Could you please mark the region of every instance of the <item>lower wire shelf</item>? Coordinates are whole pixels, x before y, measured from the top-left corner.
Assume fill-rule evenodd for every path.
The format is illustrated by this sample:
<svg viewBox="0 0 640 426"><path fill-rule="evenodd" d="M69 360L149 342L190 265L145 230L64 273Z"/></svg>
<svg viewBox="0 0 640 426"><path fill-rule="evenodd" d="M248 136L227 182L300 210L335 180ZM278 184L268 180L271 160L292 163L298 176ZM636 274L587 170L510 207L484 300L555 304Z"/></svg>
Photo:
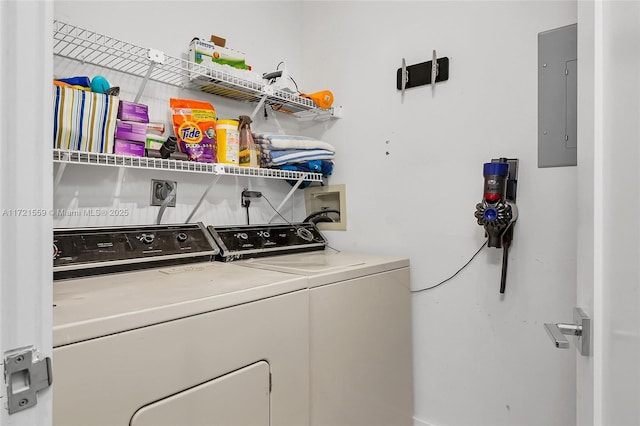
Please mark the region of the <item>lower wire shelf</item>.
<svg viewBox="0 0 640 426"><path fill-rule="evenodd" d="M323 182L323 176L319 173L312 173L266 168L258 168L242 167L229 164L217 163L201 163L197 162L146 157L138 157L122 155L58 149L53 149L53 161L65 164L87 164L91 165L146 169L198 173L252 177L286 180L301 180L313 182Z"/></svg>

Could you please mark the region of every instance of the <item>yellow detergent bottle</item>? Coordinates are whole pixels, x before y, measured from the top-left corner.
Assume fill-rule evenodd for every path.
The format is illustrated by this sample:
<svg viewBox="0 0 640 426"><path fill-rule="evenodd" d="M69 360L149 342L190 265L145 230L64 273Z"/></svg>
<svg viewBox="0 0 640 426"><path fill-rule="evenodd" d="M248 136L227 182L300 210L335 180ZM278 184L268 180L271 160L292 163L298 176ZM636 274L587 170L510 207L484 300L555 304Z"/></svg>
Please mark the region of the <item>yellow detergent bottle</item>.
<svg viewBox="0 0 640 426"><path fill-rule="evenodd" d="M237 165L239 164L240 138L239 125L239 121L230 119L225 119L223 120L218 120L216 124L217 150L218 162Z"/></svg>
<svg viewBox="0 0 640 426"><path fill-rule="evenodd" d="M240 122L238 127L240 134L239 163L240 166L249 167L260 167L260 151L258 145L254 142L250 126L252 119L248 116L239 116L239 122Z"/></svg>

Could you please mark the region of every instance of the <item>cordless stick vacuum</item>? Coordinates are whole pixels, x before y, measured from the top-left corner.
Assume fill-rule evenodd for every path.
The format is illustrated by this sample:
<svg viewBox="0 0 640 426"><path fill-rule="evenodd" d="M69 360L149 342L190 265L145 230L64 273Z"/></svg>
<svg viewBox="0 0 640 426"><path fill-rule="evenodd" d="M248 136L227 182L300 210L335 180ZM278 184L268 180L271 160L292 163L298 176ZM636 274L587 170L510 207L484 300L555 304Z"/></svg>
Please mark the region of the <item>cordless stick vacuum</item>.
<svg viewBox="0 0 640 426"><path fill-rule="evenodd" d="M488 247L503 248L502 269L500 289L500 294L505 292L508 257L508 251L512 241L514 224L518 216L516 202L518 159L512 159L500 158L484 164L483 174L484 178L484 193L482 202L477 204L475 215L478 224L484 227L488 242Z"/></svg>

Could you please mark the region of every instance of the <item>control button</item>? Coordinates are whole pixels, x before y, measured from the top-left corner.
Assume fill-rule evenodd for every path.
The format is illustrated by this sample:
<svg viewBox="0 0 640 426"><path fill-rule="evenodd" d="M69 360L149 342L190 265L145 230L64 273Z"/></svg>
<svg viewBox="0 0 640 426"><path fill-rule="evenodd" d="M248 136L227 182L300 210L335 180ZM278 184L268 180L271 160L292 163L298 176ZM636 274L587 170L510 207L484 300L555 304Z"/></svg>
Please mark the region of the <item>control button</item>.
<svg viewBox="0 0 640 426"><path fill-rule="evenodd" d="M261 231L257 233L259 234L258 235L263 238L270 238L270 234L269 231Z"/></svg>
<svg viewBox="0 0 640 426"><path fill-rule="evenodd" d="M296 234L301 238L306 241L312 241L314 237L312 232L304 228L297 228L296 230Z"/></svg>
<svg viewBox="0 0 640 426"><path fill-rule="evenodd" d="M249 239L248 238L248 234L243 232L238 234L238 238L245 240Z"/></svg>
<svg viewBox="0 0 640 426"><path fill-rule="evenodd" d="M53 259L54 259L58 256L59 252L59 250L57 246L55 245L57 244L53 244Z"/></svg>
<svg viewBox="0 0 640 426"><path fill-rule="evenodd" d="M140 241L145 244L150 244L154 242L155 236L154 234L142 234L140 238Z"/></svg>
<svg viewBox="0 0 640 426"><path fill-rule="evenodd" d="M188 237L186 233L179 233L177 236L177 240L180 242L184 242L186 241Z"/></svg>

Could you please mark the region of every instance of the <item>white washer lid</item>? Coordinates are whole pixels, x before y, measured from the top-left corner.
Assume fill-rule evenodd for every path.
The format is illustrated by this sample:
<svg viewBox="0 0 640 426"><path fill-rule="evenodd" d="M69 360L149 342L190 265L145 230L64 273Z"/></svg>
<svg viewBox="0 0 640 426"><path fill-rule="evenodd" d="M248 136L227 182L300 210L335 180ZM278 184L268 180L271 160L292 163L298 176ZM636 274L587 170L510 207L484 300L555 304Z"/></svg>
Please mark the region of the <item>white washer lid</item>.
<svg viewBox="0 0 640 426"><path fill-rule="evenodd" d="M364 254L337 252L330 252L326 250L321 252L320 251L251 259L237 263L248 267L289 273L308 277L310 287L314 287L392 270L409 266L409 259L403 258Z"/></svg>
<svg viewBox="0 0 640 426"><path fill-rule="evenodd" d="M306 288L307 284L304 278L284 273L244 268L231 264L215 262L207 262L179 266L55 281L53 285L53 345L58 346L115 333L266 298Z"/></svg>

